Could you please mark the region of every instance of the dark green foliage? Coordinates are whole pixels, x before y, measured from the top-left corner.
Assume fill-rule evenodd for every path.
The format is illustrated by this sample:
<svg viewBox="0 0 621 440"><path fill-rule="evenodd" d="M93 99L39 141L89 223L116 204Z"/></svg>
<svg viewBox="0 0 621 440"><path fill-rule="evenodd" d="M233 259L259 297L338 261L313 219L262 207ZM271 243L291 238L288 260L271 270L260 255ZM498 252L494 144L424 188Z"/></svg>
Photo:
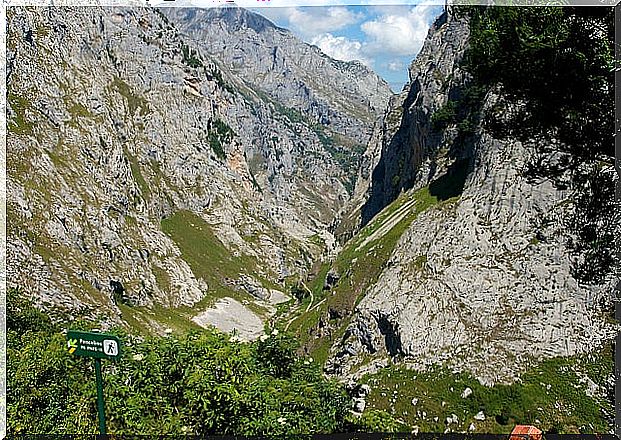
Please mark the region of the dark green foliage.
<svg viewBox="0 0 621 440"><path fill-rule="evenodd" d="M184 43L183 42L181 46L182 52L182 62L188 66L194 68L203 67L203 64L200 58L200 55L197 50L191 48Z"/></svg>
<svg viewBox="0 0 621 440"><path fill-rule="evenodd" d="M332 433L342 428L347 410L347 398L341 386L324 379L318 366L295 356L296 345L290 337L275 334L253 343L235 342L228 336L216 331L196 331L177 336L154 337L138 340L119 333L124 345L122 361L104 363L104 379L107 417L109 432L119 434L199 434L277 435L305 433ZM46 318L17 296L12 296L8 351L8 433L96 433L96 398L92 360L70 356L65 350L65 338Z"/></svg>
<svg viewBox="0 0 621 440"><path fill-rule="evenodd" d="M6 329L16 335L22 335L27 332L36 332L38 331L49 332L57 330L49 317L34 307L17 289L10 288L7 290L6 305L7 310L6 321Z"/></svg>
<svg viewBox="0 0 621 440"><path fill-rule="evenodd" d="M255 353L254 355L258 362L258 366L265 374L280 378L289 378L292 373L292 368L297 357L295 350L296 346L293 339L288 336L280 334L276 334L258 341L255 346Z"/></svg>
<svg viewBox="0 0 621 440"><path fill-rule="evenodd" d="M234 93L236 92L235 88L230 85L224 81L221 71L217 67L213 67L209 73L205 68L205 72L207 75L208 79L214 79L221 88L226 90L230 93Z"/></svg>
<svg viewBox="0 0 621 440"><path fill-rule="evenodd" d="M209 132L208 137L208 141L210 146L216 155L220 160L224 160L226 157L226 153L223 147L223 145L231 142L235 136L235 132L224 122L218 119L209 121L208 128Z"/></svg>
<svg viewBox="0 0 621 440"><path fill-rule="evenodd" d="M218 133L210 132L208 135L208 141L210 146L216 155L219 159L223 160L226 158L226 154L224 150L221 142L217 134Z"/></svg>
<svg viewBox="0 0 621 440"><path fill-rule="evenodd" d="M458 138L455 142L459 143L466 137L474 135L477 124L478 126L483 99L488 89L484 86L476 84L468 84L464 89L454 89L446 104L432 114L431 121L432 129L436 131L441 131L447 128L451 124L457 124L458 132Z"/></svg>
<svg viewBox="0 0 621 440"><path fill-rule="evenodd" d="M273 101L275 104L277 111L284 115L293 123L302 123L307 121L307 119L302 113L295 109L290 107L286 107L276 103L277 102Z"/></svg>
<svg viewBox="0 0 621 440"><path fill-rule="evenodd" d="M291 295L295 298L300 302L310 296L310 292L302 286L299 284L295 284L295 285L291 287L291 292L290 290Z"/></svg>
<svg viewBox="0 0 621 440"><path fill-rule="evenodd" d="M600 284L613 269L614 251L613 237L619 226L619 210L614 201L614 83L614 37L613 8L538 7L534 8L503 7L499 8L465 7L456 10L470 18L470 46L465 58L465 66L478 86L498 89L502 95L499 105L486 116L485 126L500 138L515 138L523 143L533 152L524 174L534 181L550 179L561 189L570 189L573 211L563 219L567 227L579 237L571 243L577 257L574 272L580 281Z"/></svg>
<svg viewBox="0 0 621 440"><path fill-rule="evenodd" d="M554 148L571 153L573 160L582 159L589 160L598 155L614 156L612 140L613 126L613 49L613 8L518 8L507 7L503 8L468 8L471 26L470 48L467 54L467 67L480 84L500 86L503 93L513 102L525 101L526 105L505 126L506 131L525 140L542 136L558 138L560 144Z"/></svg>
<svg viewBox="0 0 621 440"><path fill-rule="evenodd" d="M439 131L445 129L449 124L454 122L455 116L455 109L456 105L454 100L449 100L443 106L432 114L431 121L432 126L434 130Z"/></svg>

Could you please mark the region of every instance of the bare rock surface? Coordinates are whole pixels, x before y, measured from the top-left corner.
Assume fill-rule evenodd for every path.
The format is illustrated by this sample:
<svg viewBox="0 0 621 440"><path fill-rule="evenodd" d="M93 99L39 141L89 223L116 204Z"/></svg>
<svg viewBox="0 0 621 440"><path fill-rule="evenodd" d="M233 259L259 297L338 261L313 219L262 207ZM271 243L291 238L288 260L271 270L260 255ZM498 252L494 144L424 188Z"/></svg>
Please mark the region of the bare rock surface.
<svg viewBox="0 0 621 440"><path fill-rule="evenodd" d="M375 165L367 192L357 191L364 198L360 213L362 224L404 191L415 191L426 186L437 202L417 217L402 234L380 276L365 292L356 307L344 336L333 346L327 371L346 377L359 377L382 367L369 359L388 359L416 369L424 369L433 364L443 364L456 371L469 370L484 383L513 382L532 360L585 352L613 338L617 329L603 320L603 306L610 303L612 288L606 285L592 286L580 285L571 274L572 258L565 244L570 236L556 224L541 225L541 213L554 217L566 215L567 194L546 181L531 183L521 175L530 152L517 142L496 140L479 125L471 141L455 142L455 127L448 126L441 135L432 130L431 117L448 99L466 88L469 80L458 65L467 45L468 30L465 22L445 14L433 25L421 53L410 67L410 84L393 104L401 107L399 123L387 121L395 107L388 111L379 133L373 139L381 143L381 156L369 159ZM389 232L403 215L415 209L412 199L405 203L364 241L365 246ZM482 113L497 104L498 97L491 91L485 98ZM372 146L367 154L380 149ZM385 138L380 133L395 133Z"/></svg>
<svg viewBox="0 0 621 440"><path fill-rule="evenodd" d="M232 333L236 335L242 340L248 341L256 339L263 334L263 323L260 317L236 300L231 298L224 298L217 301L214 306L204 311L192 318L193 321L202 327L208 328L213 326L226 333Z"/></svg>

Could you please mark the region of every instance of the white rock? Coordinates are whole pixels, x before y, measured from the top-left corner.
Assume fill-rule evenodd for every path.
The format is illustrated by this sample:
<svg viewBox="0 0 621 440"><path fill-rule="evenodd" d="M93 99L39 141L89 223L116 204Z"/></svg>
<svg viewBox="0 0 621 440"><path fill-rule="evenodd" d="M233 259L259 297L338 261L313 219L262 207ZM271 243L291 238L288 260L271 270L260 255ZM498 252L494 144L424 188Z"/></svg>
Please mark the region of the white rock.
<svg viewBox="0 0 621 440"><path fill-rule="evenodd" d="M361 398L355 398L354 401L354 410L359 413L362 413L364 410L366 406L366 402L365 399Z"/></svg>
<svg viewBox="0 0 621 440"><path fill-rule="evenodd" d="M475 420L480 421L484 421L486 417L483 411L479 411L474 417Z"/></svg>
<svg viewBox="0 0 621 440"><path fill-rule="evenodd" d="M462 398L466 398L470 396L473 392L471 388L467 387L462 393L461 396Z"/></svg>

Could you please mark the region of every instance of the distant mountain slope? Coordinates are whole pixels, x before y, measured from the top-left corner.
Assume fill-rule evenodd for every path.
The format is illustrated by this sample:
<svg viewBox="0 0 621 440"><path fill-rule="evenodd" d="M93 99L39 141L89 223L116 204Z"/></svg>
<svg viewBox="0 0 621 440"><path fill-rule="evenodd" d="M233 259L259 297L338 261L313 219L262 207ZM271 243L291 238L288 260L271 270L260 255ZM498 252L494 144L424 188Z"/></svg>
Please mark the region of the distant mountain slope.
<svg viewBox="0 0 621 440"><path fill-rule="evenodd" d="M335 60L325 55L316 47L303 42L287 30L277 27L262 16L241 8L222 7L203 9L175 8L162 8L163 12L199 44L224 63L226 67L288 107L294 108L331 131L349 138L349 142L365 146L377 116L383 112L392 93L387 83L367 67L358 62L346 62Z"/></svg>
<svg viewBox="0 0 621 440"><path fill-rule="evenodd" d="M282 300L285 279L306 271L332 239L326 229L348 197L347 187L352 188L350 164L356 162L357 152L343 147L354 143L335 141L337 134L289 106L292 102L265 93L250 79L228 69L193 41L181 35L171 19L151 8L59 8L31 9L15 7L8 12L8 98L8 285L21 286L39 305L54 313L100 317L107 322L122 319L137 327L194 326L190 319L214 304L235 309L252 307L248 312L265 320L274 310L274 302ZM288 34L289 47L278 48L291 70L303 71L302 59L286 52L305 45ZM263 19L249 13L229 18L229 25L250 23L259 30ZM320 104L323 113L341 115L344 124L354 117L342 112L337 100ZM351 77L346 64L327 73L336 84L347 84ZM359 123L352 133L361 135L369 129L374 112L362 103L369 120ZM383 83L373 74L365 70L378 88L375 97L380 106ZM316 52L318 66L339 65ZM269 75L285 74L285 66L271 66ZM303 77L296 80L297 88L312 90ZM241 46L250 35L235 36ZM172 312L166 307L184 306Z"/></svg>

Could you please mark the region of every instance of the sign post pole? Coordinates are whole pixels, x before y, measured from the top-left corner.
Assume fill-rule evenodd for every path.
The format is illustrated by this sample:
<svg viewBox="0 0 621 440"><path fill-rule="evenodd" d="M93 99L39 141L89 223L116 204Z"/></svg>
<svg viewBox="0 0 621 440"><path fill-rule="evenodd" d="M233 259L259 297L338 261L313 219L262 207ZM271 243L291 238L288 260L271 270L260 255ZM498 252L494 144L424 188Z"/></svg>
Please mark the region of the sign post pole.
<svg viewBox="0 0 621 440"><path fill-rule="evenodd" d="M105 412L104 408L103 385L101 367L101 359L97 358L95 360L96 383L97 389L97 404L98 408L99 430L101 435L106 435Z"/></svg>
<svg viewBox="0 0 621 440"><path fill-rule="evenodd" d="M102 359L117 360L121 359L121 342L116 336L112 335L95 332L87 332L72 330L67 331L67 349L69 354L77 356L94 358L95 362L95 366L97 393L97 402L99 426L100 435L107 435L106 429L101 361Z"/></svg>

